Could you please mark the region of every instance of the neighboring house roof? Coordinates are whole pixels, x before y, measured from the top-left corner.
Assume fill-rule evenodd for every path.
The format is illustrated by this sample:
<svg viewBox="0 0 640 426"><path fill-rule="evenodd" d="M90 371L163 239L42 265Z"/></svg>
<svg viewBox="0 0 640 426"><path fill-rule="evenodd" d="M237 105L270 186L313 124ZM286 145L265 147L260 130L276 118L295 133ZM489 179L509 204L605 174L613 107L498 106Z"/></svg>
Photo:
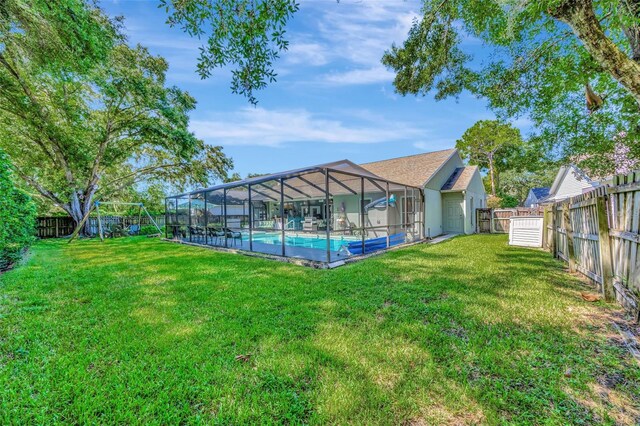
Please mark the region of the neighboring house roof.
<svg viewBox="0 0 640 426"><path fill-rule="evenodd" d="M537 200L541 200L549 195L550 191L550 187L538 187L536 188L532 188L531 191L536 198Z"/></svg>
<svg viewBox="0 0 640 426"><path fill-rule="evenodd" d="M455 170L440 190L447 191L459 191L467 189L475 172L478 170L478 166L468 166L464 167L459 167L455 169Z"/></svg>
<svg viewBox="0 0 640 426"><path fill-rule="evenodd" d="M372 173L388 180L413 186L424 186L430 179L442 166L447 161L456 153L456 148L408 156L362 164L360 166Z"/></svg>

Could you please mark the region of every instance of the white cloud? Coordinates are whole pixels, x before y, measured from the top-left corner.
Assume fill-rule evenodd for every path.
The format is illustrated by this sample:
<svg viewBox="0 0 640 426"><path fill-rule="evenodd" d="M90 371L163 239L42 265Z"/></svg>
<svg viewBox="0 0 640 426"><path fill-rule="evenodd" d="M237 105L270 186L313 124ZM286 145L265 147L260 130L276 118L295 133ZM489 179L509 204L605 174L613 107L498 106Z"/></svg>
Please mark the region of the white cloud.
<svg viewBox="0 0 640 426"><path fill-rule="evenodd" d="M369 144L416 139L425 135L425 130L415 127L409 123L387 121L376 116L367 116L361 111L356 111L353 115L343 114L348 121L356 124L346 124L339 118L328 118L313 114L304 109L294 110L269 110L262 108L251 108L247 107L231 113L220 113L212 115L209 120L192 120L190 128L197 136L212 144L231 146L236 145L278 147L293 143L308 142L335 144L343 143L356 144Z"/></svg>
<svg viewBox="0 0 640 426"><path fill-rule="evenodd" d="M283 55L283 60L288 64L296 65L301 64L316 66L321 66L326 64L330 61L329 57L330 53L323 44L312 42L296 41L292 41L289 46L287 51Z"/></svg>
<svg viewBox="0 0 640 426"><path fill-rule="evenodd" d="M307 4L314 13L315 18L314 49L321 53L322 62L306 62L315 65L331 65L334 69L318 77L317 81L323 84L334 85L371 84L389 82L393 80L394 74L386 69L380 62L383 54L392 44L402 42L406 37L420 4L414 1L400 2L352 2L344 1L337 4L329 4L324 2Z"/></svg>
<svg viewBox="0 0 640 426"><path fill-rule="evenodd" d="M395 74L391 72L382 66L371 67L373 68L361 69L356 69L340 73L329 73L324 76L324 81L328 83L339 85L350 85L367 84L387 82L393 80Z"/></svg>

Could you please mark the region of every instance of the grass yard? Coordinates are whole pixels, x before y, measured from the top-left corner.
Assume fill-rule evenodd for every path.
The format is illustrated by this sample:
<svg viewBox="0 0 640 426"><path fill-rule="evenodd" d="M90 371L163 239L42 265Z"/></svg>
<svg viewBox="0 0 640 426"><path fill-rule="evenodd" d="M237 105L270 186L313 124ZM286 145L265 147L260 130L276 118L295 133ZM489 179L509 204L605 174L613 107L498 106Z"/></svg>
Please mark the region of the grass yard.
<svg viewBox="0 0 640 426"><path fill-rule="evenodd" d="M585 286L562 270L562 265L545 252L507 247L505 236L478 235L458 238L435 246L421 245L396 251L334 270L314 270L281 263L140 238L78 242L44 241L37 244L25 265L0 276L0 424L69 423L204 423L227 424L265 423L408 424L635 424L640 421L640 371L608 322L618 309L601 301L591 305L579 297Z"/></svg>

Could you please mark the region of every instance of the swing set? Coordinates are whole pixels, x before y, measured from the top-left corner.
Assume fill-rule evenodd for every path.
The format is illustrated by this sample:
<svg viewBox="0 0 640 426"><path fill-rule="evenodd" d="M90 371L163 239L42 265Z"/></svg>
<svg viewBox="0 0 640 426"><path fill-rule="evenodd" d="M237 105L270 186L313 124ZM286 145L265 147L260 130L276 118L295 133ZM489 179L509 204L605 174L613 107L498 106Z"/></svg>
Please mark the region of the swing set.
<svg viewBox="0 0 640 426"><path fill-rule="evenodd" d="M98 231L101 241L104 241L105 235L112 237L127 235L138 235L141 229L141 221L142 213L144 212L158 231L158 234L162 234L162 230L158 225L142 203L112 202L95 201L94 205L98 221ZM100 210L100 206L107 206L105 205L120 206L138 207L137 223L126 226L119 224L111 224L109 228L105 229L102 216Z"/></svg>

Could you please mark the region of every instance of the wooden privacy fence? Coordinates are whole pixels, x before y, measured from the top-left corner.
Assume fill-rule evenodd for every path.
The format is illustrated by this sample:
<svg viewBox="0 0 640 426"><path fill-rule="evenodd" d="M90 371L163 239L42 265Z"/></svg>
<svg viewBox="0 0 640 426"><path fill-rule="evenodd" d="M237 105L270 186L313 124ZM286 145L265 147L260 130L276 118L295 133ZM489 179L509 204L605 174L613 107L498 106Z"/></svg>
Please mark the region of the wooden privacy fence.
<svg viewBox="0 0 640 426"><path fill-rule="evenodd" d="M36 236L39 238L55 238L69 236L74 231L75 223L71 217L37 217ZM139 216L101 216L103 227L106 229L115 224L126 226L137 224L141 226L146 226L153 225L149 217L145 216L137 217ZM87 221L87 226L90 234L94 236L98 234L98 221L97 217L89 217ZM152 216L154 221L161 227L165 225L165 215L159 216Z"/></svg>
<svg viewBox="0 0 640 426"><path fill-rule="evenodd" d="M36 223L36 236L39 238L54 238L63 237L69 235L73 232L75 225L74 220L70 217L38 217Z"/></svg>
<svg viewBox="0 0 640 426"><path fill-rule="evenodd" d="M601 186L590 192L544 207L544 230L543 247L567 263L571 272L578 272L588 277L597 284L604 297L608 300L616 300L632 312L637 320L640 307L638 302L640 294L640 251L638 247L640 243L640 171L626 175L617 175L611 185Z"/></svg>
<svg viewBox="0 0 640 426"><path fill-rule="evenodd" d="M517 208L500 209L482 208L476 209L476 215L477 233L509 233L510 229L510 218L514 216L542 216L543 212L543 208L522 208Z"/></svg>

